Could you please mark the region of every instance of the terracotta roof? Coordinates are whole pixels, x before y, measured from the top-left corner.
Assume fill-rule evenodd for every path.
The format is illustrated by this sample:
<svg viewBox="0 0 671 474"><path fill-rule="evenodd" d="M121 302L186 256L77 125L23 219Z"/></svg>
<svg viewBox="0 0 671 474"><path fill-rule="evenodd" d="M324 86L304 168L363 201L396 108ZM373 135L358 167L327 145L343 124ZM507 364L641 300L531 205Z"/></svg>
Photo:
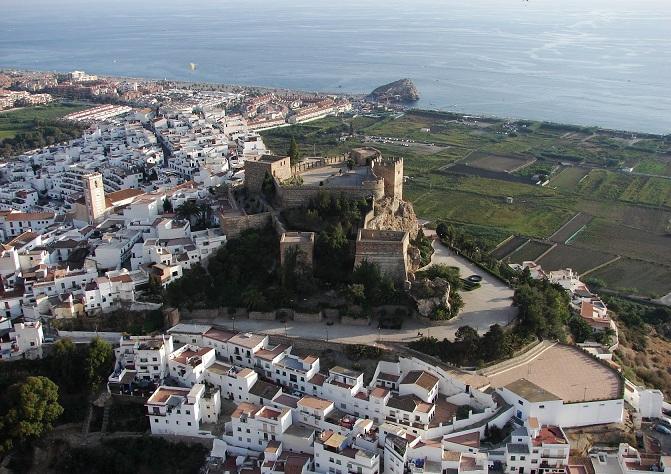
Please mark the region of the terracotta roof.
<svg viewBox="0 0 671 474"><path fill-rule="evenodd" d="M105 197L114 205L115 203L123 201L145 194L143 190L130 188L128 189L122 189L122 190L109 193L106 193Z"/></svg>
<svg viewBox="0 0 671 474"><path fill-rule="evenodd" d="M435 376L425 371L421 370L422 371L412 371L408 372L401 382L401 384L415 384L427 390L431 390L438 382L438 378Z"/></svg>
<svg viewBox="0 0 671 474"><path fill-rule="evenodd" d="M323 410L327 408L333 404L333 402L329 400L325 400L316 397L306 396L297 401L299 406L304 406L309 408Z"/></svg>
<svg viewBox="0 0 671 474"><path fill-rule="evenodd" d="M5 219L8 221L21 221L42 220L51 219L55 218L55 212L33 212L31 213L18 212L14 213L6 214Z"/></svg>
<svg viewBox="0 0 671 474"><path fill-rule="evenodd" d="M202 335L211 339L213 339L222 342L226 342L238 333L234 332L215 328L211 328Z"/></svg>

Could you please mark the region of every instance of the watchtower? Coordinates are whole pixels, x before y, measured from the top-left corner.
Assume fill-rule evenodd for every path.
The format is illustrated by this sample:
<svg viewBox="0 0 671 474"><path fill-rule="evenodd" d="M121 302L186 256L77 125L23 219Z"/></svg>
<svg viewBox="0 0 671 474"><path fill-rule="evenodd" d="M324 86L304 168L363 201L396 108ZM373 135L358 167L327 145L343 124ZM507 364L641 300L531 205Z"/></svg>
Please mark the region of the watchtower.
<svg viewBox="0 0 671 474"><path fill-rule="evenodd" d="M373 161L373 170L375 175L384 179L384 191L385 197L402 200L403 196L403 158L378 158Z"/></svg>

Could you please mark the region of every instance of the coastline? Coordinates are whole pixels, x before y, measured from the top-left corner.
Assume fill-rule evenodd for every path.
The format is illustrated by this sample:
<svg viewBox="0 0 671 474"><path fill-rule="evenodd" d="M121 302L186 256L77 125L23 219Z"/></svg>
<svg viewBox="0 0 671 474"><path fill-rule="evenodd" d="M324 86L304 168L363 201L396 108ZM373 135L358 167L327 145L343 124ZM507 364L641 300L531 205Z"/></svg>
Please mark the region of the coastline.
<svg viewBox="0 0 671 474"><path fill-rule="evenodd" d="M97 77L110 80L131 81L138 81L173 84L177 87L184 88L191 88L199 90L218 90L224 92L255 91L262 92L270 92L282 95L291 95L295 94L316 96L324 95L347 98L357 100L364 100L370 93L340 91L336 92L308 90L245 84L231 84L203 81L189 81L166 78L161 79L157 78L145 77L110 75L104 74ZM392 108L402 111L416 110L420 111L454 115L456 117L467 117L501 121L522 122L526 121L544 123L562 126L574 127L586 130L591 129L617 134L634 134L645 137L660 138L671 136L671 129L665 133L657 133L640 130L612 128L594 124L581 124L569 122L559 122L547 119L486 114L474 112L456 111L445 109L418 107L414 104L400 104L393 104ZM63 74L69 71L23 69L0 66L0 73L9 73L13 72L26 73L40 73Z"/></svg>

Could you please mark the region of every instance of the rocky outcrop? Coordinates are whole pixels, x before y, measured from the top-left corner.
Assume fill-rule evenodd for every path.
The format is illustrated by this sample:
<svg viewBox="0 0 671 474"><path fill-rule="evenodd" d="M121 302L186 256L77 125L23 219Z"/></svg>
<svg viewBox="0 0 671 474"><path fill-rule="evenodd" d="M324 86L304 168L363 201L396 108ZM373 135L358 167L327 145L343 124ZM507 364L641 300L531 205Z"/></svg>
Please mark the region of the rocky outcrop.
<svg viewBox="0 0 671 474"><path fill-rule="evenodd" d="M419 100L419 94L417 89L411 80L406 78L378 87L368 96L370 100L385 102L395 102L397 103L412 102Z"/></svg>
<svg viewBox="0 0 671 474"><path fill-rule="evenodd" d="M449 298L450 296L450 285L448 281L442 278L436 278L432 280L426 279L419 280L413 283L410 290L410 295L416 303L420 315L426 317L431 317L439 307L450 308Z"/></svg>
<svg viewBox="0 0 671 474"><path fill-rule="evenodd" d="M390 198L383 198L375 203L374 216L368 223L366 227L370 229L408 231L411 240L415 239L419 229L419 225L412 204L408 202Z"/></svg>

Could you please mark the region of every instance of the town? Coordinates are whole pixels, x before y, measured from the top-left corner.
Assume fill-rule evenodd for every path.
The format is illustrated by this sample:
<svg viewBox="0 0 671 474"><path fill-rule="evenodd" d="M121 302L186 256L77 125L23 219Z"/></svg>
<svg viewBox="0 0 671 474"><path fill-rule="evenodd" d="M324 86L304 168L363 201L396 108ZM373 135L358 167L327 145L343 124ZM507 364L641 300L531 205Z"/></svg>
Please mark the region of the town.
<svg viewBox="0 0 671 474"><path fill-rule="evenodd" d="M337 95L197 86L159 81L105 78L79 71L63 74L14 71L0 74L0 108L28 107L60 101L82 101L87 105L59 119L80 131L79 137L14 154L0 162L0 306L0 363L7 367L52 360L67 343L110 346L110 361L86 403L85 437L89 433L94 404L104 411L101 427L116 423L113 406L140 405L149 436L206 448L202 473L402 473L633 474L671 471L669 404L659 388L634 382L615 357L621 335L606 301L572 269L546 270L534 260L502 265L497 276L461 255L454 230L442 223L420 221L404 195L404 159L371 146L353 146L333 156L301 156L294 140L288 150L267 146L262 133L326 118L342 119L376 112L401 114L393 104ZM161 315L156 328L100 327L121 315ZM246 262L231 264L231 249L244 249ZM252 267L251 255L268 262L268 268ZM342 144L355 133L343 125ZM615 432L633 435L600 441ZM372 146L381 137L366 137Z"/></svg>

